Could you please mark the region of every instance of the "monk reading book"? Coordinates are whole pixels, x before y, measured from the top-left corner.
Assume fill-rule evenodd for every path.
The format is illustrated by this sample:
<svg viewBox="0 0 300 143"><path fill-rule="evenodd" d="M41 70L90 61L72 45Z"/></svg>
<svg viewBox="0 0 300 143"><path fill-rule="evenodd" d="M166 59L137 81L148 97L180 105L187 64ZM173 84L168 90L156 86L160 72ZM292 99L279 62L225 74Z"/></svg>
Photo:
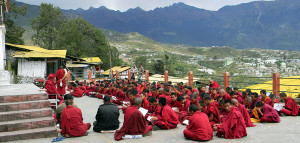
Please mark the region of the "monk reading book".
<svg viewBox="0 0 300 143"><path fill-rule="evenodd" d="M260 101L258 103L257 101L256 108L258 115L259 118L261 123L266 122L274 123L276 122L280 122L280 118L276 110L272 108L269 104L265 104ZM254 116L257 117L257 115Z"/></svg>
<svg viewBox="0 0 300 143"><path fill-rule="evenodd" d="M192 116L189 119L189 124L186 128L183 133L185 138L197 141L207 141L212 139L213 135L213 131L209 123L209 121L208 116L204 113L200 112L197 106L197 105L192 104L189 108L189 112Z"/></svg>
<svg viewBox="0 0 300 143"><path fill-rule="evenodd" d="M284 115L294 116L298 116L299 112L299 108L297 104L291 97L286 97L288 96L284 93L280 93L280 96L281 100L285 102L284 110L283 108L280 112L286 114Z"/></svg>
<svg viewBox="0 0 300 143"><path fill-rule="evenodd" d="M234 106L233 106L231 101L230 100L226 100L224 104L224 108L225 110L228 114L224 117L223 122L222 124L218 124L214 125L214 130L218 129L217 130L217 136L219 137L223 137L227 139L236 139L241 138L245 136L247 136L247 134L245 122L242 115L238 109Z"/></svg>

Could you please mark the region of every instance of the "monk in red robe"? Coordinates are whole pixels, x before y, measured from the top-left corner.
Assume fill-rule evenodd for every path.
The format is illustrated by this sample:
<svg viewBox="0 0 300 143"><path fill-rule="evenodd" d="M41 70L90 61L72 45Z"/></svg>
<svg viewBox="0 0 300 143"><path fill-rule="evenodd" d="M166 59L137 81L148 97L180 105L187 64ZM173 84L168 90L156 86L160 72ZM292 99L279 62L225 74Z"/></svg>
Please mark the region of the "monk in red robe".
<svg viewBox="0 0 300 143"><path fill-rule="evenodd" d="M273 107L274 107L275 102L276 103L279 103L279 101L274 94L270 94L269 97L271 100L272 101L270 106Z"/></svg>
<svg viewBox="0 0 300 143"><path fill-rule="evenodd" d="M91 124L89 123L83 123L82 113L80 109L73 106L72 105L73 103L72 96L68 95L66 95L64 101L67 107L65 108L64 109L61 115L60 123L61 125L61 130L58 130L63 136L68 137L77 137L87 135L87 130L89 130L91 126Z"/></svg>
<svg viewBox="0 0 300 143"><path fill-rule="evenodd" d="M116 86L116 91L114 96L115 96L117 100L114 100L113 103L119 105L123 104L122 103L126 98L126 97L123 91L122 91L120 86L118 86L120 85Z"/></svg>
<svg viewBox="0 0 300 143"><path fill-rule="evenodd" d="M141 107L142 101L140 98L136 98L133 103L134 105L128 108L125 112L123 125L121 129L116 131L114 135L115 140L117 140L118 141L123 139L122 137L126 135L139 135L148 136L152 135L152 126L148 126L146 121L142 114L142 113L137 109Z"/></svg>
<svg viewBox="0 0 300 143"><path fill-rule="evenodd" d="M192 104L189 108L189 112L192 116L189 119L189 124L186 128L183 133L185 138L197 141L207 141L212 139L213 135L213 131L209 123L209 121L208 116L204 113L200 112L197 106L197 105Z"/></svg>
<svg viewBox="0 0 300 143"><path fill-rule="evenodd" d="M56 86L55 78L56 80L56 78L55 74L49 74L48 77L47 82L46 80L45 87L46 91L49 95L58 94L57 90L55 84Z"/></svg>
<svg viewBox="0 0 300 143"><path fill-rule="evenodd" d="M177 99L178 102L181 103L182 107L177 110L175 110L175 114L176 113L178 114L178 118L181 124L182 124L184 120L188 119L191 115L189 114L188 109L191 103L190 100L186 99L182 96L179 96Z"/></svg>
<svg viewBox="0 0 300 143"><path fill-rule="evenodd" d="M154 122L153 127L154 130L161 129L173 129L177 127L177 124L179 124L179 122L178 118L176 114L172 109L172 108L167 105L167 101L166 99L162 97L163 98L159 98L159 107L160 105L162 109L161 114L159 117L154 117L150 120L153 122Z"/></svg>
<svg viewBox="0 0 300 143"><path fill-rule="evenodd" d="M260 122L263 123L263 122L276 123L280 122L280 118L277 111L268 104L265 104L260 101L258 103L257 101L256 108L260 118Z"/></svg>
<svg viewBox="0 0 300 143"><path fill-rule="evenodd" d="M145 117L146 120L149 116L155 116L157 117L161 115L161 107L160 107L158 102L157 102L156 98L152 97L149 97L148 102L149 100L149 105L147 109L148 109L148 113Z"/></svg>
<svg viewBox="0 0 300 143"><path fill-rule="evenodd" d="M251 120L250 116L246 108L235 99L232 99L231 101L234 106L238 108L238 109L241 113L244 119L246 126L247 127L253 127L257 125L254 125L251 121Z"/></svg>
<svg viewBox="0 0 300 143"><path fill-rule="evenodd" d="M182 107L182 104L181 103L177 101L177 94L173 92L172 94L171 92L171 99L172 99L170 103L168 105L171 107L176 107L178 109Z"/></svg>
<svg viewBox="0 0 300 143"><path fill-rule="evenodd" d="M239 96L232 91L232 92L229 93L229 95L230 95L232 99L236 99L237 100L239 104L243 104L244 101L243 100L241 96Z"/></svg>
<svg viewBox="0 0 300 143"><path fill-rule="evenodd" d="M286 114L284 115L294 116L298 116L299 112L299 108L297 104L291 97L286 97L288 96L284 93L280 93L280 96L281 100L285 102L284 110L283 108L280 112Z"/></svg>
<svg viewBox="0 0 300 143"><path fill-rule="evenodd" d="M262 99L261 98L262 103L270 105L272 104L272 100L266 95L266 90L261 90L260 92Z"/></svg>
<svg viewBox="0 0 300 143"><path fill-rule="evenodd" d="M245 136L247 136L247 134L245 122L242 115L238 109L234 106L232 106L232 102L230 100L226 100L224 104L224 108L227 113L228 113L227 116L224 117L223 122L222 124L217 124L214 126L214 130L218 129L217 130L217 136L220 137L224 137L227 139L236 139L241 138Z"/></svg>
<svg viewBox="0 0 300 143"><path fill-rule="evenodd" d="M196 91L195 93L191 94L190 97L190 104L192 104L197 105L198 103L198 99Z"/></svg>
<svg viewBox="0 0 300 143"><path fill-rule="evenodd" d="M142 101L142 106L141 107L145 109L147 109L149 104L149 103L147 99L146 97L145 99L145 94L144 93L140 93L139 96L140 99L141 97Z"/></svg>
<svg viewBox="0 0 300 143"><path fill-rule="evenodd" d="M205 94L207 95L204 95L203 100L206 105L207 105L207 109L206 113L209 118L209 120L212 127L213 125L221 122L219 110L216 102L213 102L210 95L209 94Z"/></svg>
<svg viewBox="0 0 300 143"><path fill-rule="evenodd" d="M207 107L205 105L204 101L199 101L197 105L200 112L206 113L207 111Z"/></svg>
<svg viewBox="0 0 300 143"><path fill-rule="evenodd" d="M220 87L219 83L211 79L210 79L209 83L210 81L210 86L208 87L211 87L215 89L218 89L216 88Z"/></svg>
<svg viewBox="0 0 300 143"><path fill-rule="evenodd" d="M62 66L56 73L56 77L57 81L56 84L57 82L57 90L58 94L64 95L65 93L66 83L66 79L65 79L67 74L65 70L64 70Z"/></svg>
<svg viewBox="0 0 300 143"><path fill-rule="evenodd" d="M83 94L82 90L78 87L76 86L78 85L74 84L72 86L72 92L70 94L73 96L78 97L82 97L83 95Z"/></svg>

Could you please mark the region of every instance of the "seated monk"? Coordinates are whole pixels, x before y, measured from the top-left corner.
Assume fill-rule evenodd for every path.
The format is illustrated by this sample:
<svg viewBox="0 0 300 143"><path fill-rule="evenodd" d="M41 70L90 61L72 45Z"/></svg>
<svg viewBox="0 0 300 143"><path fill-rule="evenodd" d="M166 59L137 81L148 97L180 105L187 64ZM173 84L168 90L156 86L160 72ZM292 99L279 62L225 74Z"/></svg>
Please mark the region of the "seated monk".
<svg viewBox="0 0 300 143"><path fill-rule="evenodd" d="M65 107L66 109L66 104L64 99L64 102L59 105L58 106L56 110L55 117L57 121L57 123L61 124L60 123L61 115L64 109ZM63 97L66 98L72 98L72 101L74 97L69 94L67 94ZM75 107L77 107L77 105L73 102L72 106ZM72 96L70 97L64 97L66 96Z"/></svg>
<svg viewBox="0 0 300 143"><path fill-rule="evenodd" d="M206 113L207 109L207 107L206 107L204 102L203 101L199 101L197 105L200 112Z"/></svg>
<svg viewBox="0 0 300 143"><path fill-rule="evenodd" d="M261 123L266 122L273 123L280 122L280 118L276 110L269 105L270 104L265 104L260 101L258 103L257 101L256 107L257 113L258 111L258 116L260 117L260 121Z"/></svg>
<svg viewBox="0 0 300 143"><path fill-rule="evenodd" d="M197 94L198 94L196 91L194 94L193 92L190 96L190 104L192 104L197 105L198 103L198 99Z"/></svg>
<svg viewBox="0 0 300 143"><path fill-rule="evenodd" d="M233 91L228 94L230 95L232 99L236 99L239 103L239 104L243 104L243 101L242 97L241 97L237 95L236 95Z"/></svg>
<svg viewBox="0 0 300 143"><path fill-rule="evenodd" d="M172 94L171 92L171 101L168 105L171 107L175 107L179 109L180 108L182 107L181 102L180 104L177 100L177 94L173 92Z"/></svg>
<svg viewBox="0 0 300 143"><path fill-rule="evenodd" d="M140 106L146 109L148 108L149 103L146 97L145 98L145 93L140 93L139 96L140 99L141 97L142 101L142 106Z"/></svg>
<svg viewBox="0 0 300 143"><path fill-rule="evenodd" d="M224 108L225 110L228 114L224 117L223 122L222 124L218 124L214 125L214 130L217 130L217 136L220 137L224 137L227 139L234 139L241 138L245 136L247 136L247 134L245 122L242 115L235 106L232 106L232 102L230 100L226 100L224 104Z"/></svg>
<svg viewBox="0 0 300 143"><path fill-rule="evenodd" d="M81 110L80 109L73 106L73 100L72 96L68 96L68 95L64 97L64 101L67 107L65 108L64 109L61 115L60 123L61 127L61 130L57 130L65 137L76 137L83 136L88 134L87 131L88 130L90 129L91 125L90 123L83 123L83 119Z"/></svg>
<svg viewBox="0 0 300 143"><path fill-rule="evenodd" d="M207 141L212 139L213 135L213 131L209 123L209 121L208 116L204 113L200 112L197 106L198 105L191 104L189 108L189 112L192 116L189 119L189 124L186 128L183 133L185 138L197 141Z"/></svg>
<svg viewBox="0 0 300 143"><path fill-rule="evenodd" d="M157 117L153 117L151 120L153 123L154 121L153 128L154 130L161 129L173 129L177 127L177 124L179 124L179 122L178 118L176 114L173 110L172 108L167 105L167 101L166 99L162 97L163 98L159 98L159 106L162 108L161 115Z"/></svg>
<svg viewBox="0 0 300 143"><path fill-rule="evenodd" d="M189 115L188 110L189 107L191 103L189 99L185 99L183 96L179 96L177 99L178 102L181 103L182 107L177 110L175 110L175 114L176 113L179 115L178 118L181 124L182 124L182 122L190 117L192 115Z"/></svg>
<svg viewBox="0 0 300 143"><path fill-rule="evenodd" d="M149 116L156 116L156 117L160 116L161 112L161 107L160 107L158 102L157 101L155 97L151 96L150 98L149 96L148 102L149 100L149 105L147 109L148 109L148 112L146 116L145 117L146 120Z"/></svg>
<svg viewBox="0 0 300 143"><path fill-rule="evenodd" d="M280 93L280 96L281 100L285 102L284 110L283 108L280 112L286 114L284 115L293 116L298 116L299 112L299 108L297 104L291 97L286 97L288 96L284 93Z"/></svg>
<svg viewBox="0 0 300 143"><path fill-rule="evenodd" d="M275 102L276 103L280 103L279 102L275 95L274 94L270 94L269 97L271 100L271 105L269 106L274 107Z"/></svg>
<svg viewBox="0 0 300 143"><path fill-rule="evenodd" d="M118 100L114 100L113 103L119 105L123 104L122 103L126 98L125 94L124 93L119 85L118 85L114 88L116 88L115 96L117 99Z"/></svg>
<svg viewBox="0 0 300 143"><path fill-rule="evenodd" d="M213 125L221 122L219 110L216 102L213 102L210 95L209 94L205 94L207 95L204 95L203 100L206 106L207 106L207 110L206 113L209 118L210 123L213 128Z"/></svg>
<svg viewBox="0 0 300 143"><path fill-rule="evenodd" d="M260 93L262 98L261 101L262 103L270 105L272 104L272 100L266 95L266 90L261 90Z"/></svg>
<svg viewBox="0 0 300 143"><path fill-rule="evenodd" d="M72 92L70 94L73 96L78 97L82 97L83 95L83 94L82 90L78 87L76 86L78 85L74 84L72 86Z"/></svg>
<svg viewBox="0 0 300 143"><path fill-rule="evenodd" d="M114 135L115 140L120 141L118 140L122 140L125 135L139 135L148 136L152 135L152 126L148 126L146 121L139 109L140 108L142 103L142 99L138 98L137 97L134 101L133 106L131 106L131 109L128 108L125 113L124 117L126 116L127 119L125 120L121 129L116 131Z"/></svg>
<svg viewBox="0 0 300 143"><path fill-rule="evenodd" d="M221 97L225 100L231 100L231 96L227 93L226 92L224 89L221 89L219 92Z"/></svg>
<svg viewBox="0 0 300 143"><path fill-rule="evenodd" d="M232 99L231 101L234 106L238 108L242 115L244 119L246 126L247 127L253 127L257 125L252 124L250 116L246 108L235 99Z"/></svg>

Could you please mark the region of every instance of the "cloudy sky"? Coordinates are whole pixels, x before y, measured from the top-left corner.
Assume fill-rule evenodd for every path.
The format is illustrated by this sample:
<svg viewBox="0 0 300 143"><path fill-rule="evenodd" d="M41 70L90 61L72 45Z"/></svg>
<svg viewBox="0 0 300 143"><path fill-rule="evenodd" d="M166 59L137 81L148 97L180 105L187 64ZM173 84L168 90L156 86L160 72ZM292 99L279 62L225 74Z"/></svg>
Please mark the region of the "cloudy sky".
<svg viewBox="0 0 300 143"><path fill-rule="evenodd" d="M158 7L163 7L171 5L174 3L181 2L185 3L185 4L209 10L217 10L221 8L226 5L236 5L242 3L247 3L253 1L260 1L258 0L16 0L19 1L24 2L30 4L39 5L43 2L47 3L51 3L63 9L78 9L76 8L88 9L89 7L93 7L97 8L101 6L104 6L110 9L115 10L125 11L129 9L129 8L133 8L140 7L145 10L152 10Z"/></svg>

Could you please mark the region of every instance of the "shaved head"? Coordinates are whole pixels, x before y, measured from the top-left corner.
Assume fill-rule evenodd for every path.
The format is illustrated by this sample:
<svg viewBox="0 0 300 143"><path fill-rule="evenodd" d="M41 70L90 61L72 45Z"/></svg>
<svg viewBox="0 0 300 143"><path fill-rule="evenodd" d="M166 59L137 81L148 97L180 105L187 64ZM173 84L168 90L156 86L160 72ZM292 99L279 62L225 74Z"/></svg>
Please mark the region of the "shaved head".
<svg viewBox="0 0 300 143"><path fill-rule="evenodd" d="M142 99L140 98L135 98L133 104L138 107L141 106L142 102Z"/></svg>
<svg viewBox="0 0 300 143"><path fill-rule="evenodd" d="M234 104L237 104L238 102L238 100L234 99L233 99L230 101Z"/></svg>

